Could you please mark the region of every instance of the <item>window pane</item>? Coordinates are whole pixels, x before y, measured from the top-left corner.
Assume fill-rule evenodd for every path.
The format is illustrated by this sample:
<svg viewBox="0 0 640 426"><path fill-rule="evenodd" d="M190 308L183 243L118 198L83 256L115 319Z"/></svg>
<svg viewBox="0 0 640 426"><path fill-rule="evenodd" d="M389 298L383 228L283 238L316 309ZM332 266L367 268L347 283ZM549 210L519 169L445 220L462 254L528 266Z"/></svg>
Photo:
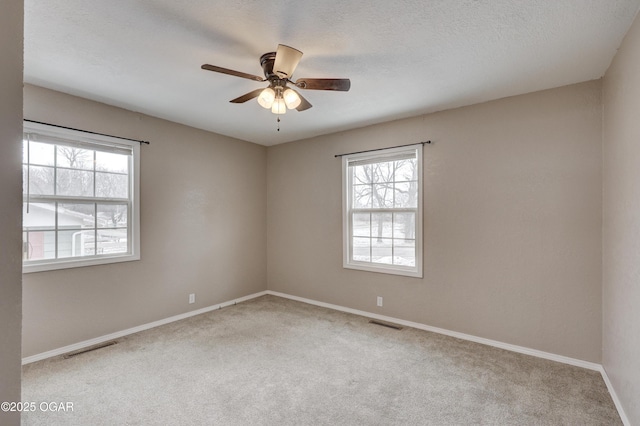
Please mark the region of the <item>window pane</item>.
<svg viewBox="0 0 640 426"><path fill-rule="evenodd" d="M128 172L129 156L127 155L112 153L96 151L96 170L102 171L113 172L126 173Z"/></svg>
<svg viewBox="0 0 640 426"><path fill-rule="evenodd" d="M393 189L391 184L374 184L373 201L373 208L389 208L393 207Z"/></svg>
<svg viewBox="0 0 640 426"><path fill-rule="evenodd" d="M48 144L35 142L31 141L29 144L26 140L23 143L23 163L28 163L38 165L54 166L54 146Z"/></svg>
<svg viewBox="0 0 640 426"><path fill-rule="evenodd" d="M352 255L352 259L356 261L363 261L370 262L371 259L370 254L370 238L355 237L352 239L353 245L352 250L353 254Z"/></svg>
<svg viewBox="0 0 640 426"><path fill-rule="evenodd" d="M371 219L371 236L378 239L383 238L392 238L392 213L373 213Z"/></svg>
<svg viewBox="0 0 640 426"><path fill-rule="evenodd" d="M377 263L392 264L392 239L380 239L372 238L372 257L371 262Z"/></svg>
<svg viewBox="0 0 640 426"><path fill-rule="evenodd" d="M96 172L96 197L119 198L128 198L128 186L129 180L127 175Z"/></svg>
<svg viewBox="0 0 640 426"><path fill-rule="evenodd" d="M98 213L98 228L122 228L127 226L127 204L98 204L97 209Z"/></svg>
<svg viewBox="0 0 640 426"><path fill-rule="evenodd" d="M58 258L89 256L94 254L94 231L83 231L75 229L77 230L70 230L58 231Z"/></svg>
<svg viewBox="0 0 640 426"><path fill-rule="evenodd" d="M127 236L127 229L110 229L108 230L99 230L98 233L97 254L112 254L125 253L128 251Z"/></svg>
<svg viewBox="0 0 640 426"><path fill-rule="evenodd" d="M352 230L353 228L353 236L364 236L369 237L371 230L370 231L371 218L369 213L362 214L354 214L353 217Z"/></svg>
<svg viewBox="0 0 640 426"><path fill-rule="evenodd" d="M394 180L397 182L406 181L417 181L417 163L415 158L410 160L403 160L395 162L395 176Z"/></svg>
<svg viewBox="0 0 640 426"><path fill-rule="evenodd" d="M65 167L77 169L93 170L94 151L75 147L57 146L57 167Z"/></svg>
<svg viewBox="0 0 640 426"><path fill-rule="evenodd" d="M395 192L394 207L399 208L417 208L417 182L404 182L402 183L394 183Z"/></svg>
<svg viewBox="0 0 640 426"><path fill-rule="evenodd" d="M394 257L393 261L395 265L410 266L415 267L415 240L393 239L394 253Z"/></svg>
<svg viewBox="0 0 640 426"><path fill-rule="evenodd" d="M23 203L23 229L28 230L39 229L37 230L55 229L55 203L29 203L27 209L27 203Z"/></svg>
<svg viewBox="0 0 640 426"><path fill-rule="evenodd" d="M399 239L415 239L415 213L394 213L394 238Z"/></svg>
<svg viewBox="0 0 640 426"><path fill-rule="evenodd" d="M65 169L57 169L57 195L76 196L82 196L89 197L93 196L93 172Z"/></svg>
<svg viewBox="0 0 640 426"><path fill-rule="evenodd" d="M354 185L353 188L353 196L352 196L354 208L372 208L372 185Z"/></svg>
<svg viewBox="0 0 640 426"><path fill-rule="evenodd" d="M23 258L30 260L34 260L51 259L55 258L55 231L31 231L23 233L23 245L24 251Z"/></svg>
<svg viewBox="0 0 640 426"><path fill-rule="evenodd" d="M385 162L381 163L376 163L372 165L373 174L373 178L374 182L382 183L389 182L393 181L393 162Z"/></svg>
<svg viewBox="0 0 640 426"><path fill-rule="evenodd" d="M26 180L27 166L23 166L23 188L26 188L28 182L30 194L37 195L54 195L54 168L50 167L32 166L28 167L29 171L29 180Z"/></svg>
<svg viewBox="0 0 640 426"><path fill-rule="evenodd" d="M373 170L371 164L356 166L351 167L352 173L353 185L365 184L371 184L373 181Z"/></svg>
<svg viewBox="0 0 640 426"><path fill-rule="evenodd" d="M71 227L75 229L80 228L95 228L95 204L91 203L71 204L64 204L59 204L58 209L58 226L61 228L66 228Z"/></svg>

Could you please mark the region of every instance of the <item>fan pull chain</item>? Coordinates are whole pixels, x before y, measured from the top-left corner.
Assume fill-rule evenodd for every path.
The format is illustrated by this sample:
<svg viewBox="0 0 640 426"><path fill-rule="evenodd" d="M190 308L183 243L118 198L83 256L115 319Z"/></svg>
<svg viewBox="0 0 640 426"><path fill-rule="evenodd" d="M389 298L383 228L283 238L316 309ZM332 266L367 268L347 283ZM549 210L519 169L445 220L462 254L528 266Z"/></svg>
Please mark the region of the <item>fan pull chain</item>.
<svg viewBox="0 0 640 426"><path fill-rule="evenodd" d="M279 133L280 129L280 120L281 122L279 115L277 117L277 130Z"/></svg>

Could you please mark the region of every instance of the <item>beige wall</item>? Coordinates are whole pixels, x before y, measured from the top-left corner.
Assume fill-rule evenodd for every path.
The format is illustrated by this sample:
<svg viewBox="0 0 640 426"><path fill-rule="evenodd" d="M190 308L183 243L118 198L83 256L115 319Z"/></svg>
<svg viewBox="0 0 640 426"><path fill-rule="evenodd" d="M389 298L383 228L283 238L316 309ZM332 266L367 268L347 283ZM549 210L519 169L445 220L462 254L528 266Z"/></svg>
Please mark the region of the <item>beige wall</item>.
<svg viewBox="0 0 640 426"><path fill-rule="evenodd" d="M32 355L261 291L266 290L266 147L198 130L155 118L33 86L26 86L24 93L25 118L121 136L152 141L141 148L141 261L29 274L24 274L23 307L23 356ZM188 293L196 293L196 304L188 304Z"/></svg>
<svg viewBox="0 0 640 426"><path fill-rule="evenodd" d="M640 424L640 120L640 18L636 18L604 79L604 133L603 260L603 365L613 385L631 424Z"/></svg>
<svg viewBox="0 0 640 426"><path fill-rule="evenodd" d="M268 289L412 321L593 362L601 362L601 81L594 81L287 144L268 148ZM429 140L434 144L425 146L424 211L424 280L342 269L341 163L335 154ZM384 296L384 307L376 308L376 296Z"/></svg>
<svg viewBox="0 0 640 426"><path fill-rule="evenodd" d="M23 31L23 0L3 0L0 16L0 198L0 269L0 402L9 401L20 401L21 351L21 210L22 199L21 188L22 177L20 168L21 152L22 112ZM18 413L7 413L0 411L0 425L19 425L20 418Z"/></svg>
<svg viewBox="0 0 640 426"><path fill-rule="evenodd" d="M142 261L24 275L24 357L245 295L269 289L594 362L602 362L632 423L640 422L640 309L638 246L640 199L640 126L637 119L640 102L640 22L636 19L604 80L579 84L267 148L29 85L24 92L25 118L153 141L142 149ZM334 154L427 140L435 142L425 147L425 277L418 279L342 269L340 162ZM19 141L21 110L22 1L10 0L0 16L0 51L3 56L0 107L0 188L1 288L0 400L20 400L20 206ZM187 305L188 293L197 293L197 304ZM384 308L375 307L376 296L384 296ZM2 425L19 420L0 416Z"/></svg>

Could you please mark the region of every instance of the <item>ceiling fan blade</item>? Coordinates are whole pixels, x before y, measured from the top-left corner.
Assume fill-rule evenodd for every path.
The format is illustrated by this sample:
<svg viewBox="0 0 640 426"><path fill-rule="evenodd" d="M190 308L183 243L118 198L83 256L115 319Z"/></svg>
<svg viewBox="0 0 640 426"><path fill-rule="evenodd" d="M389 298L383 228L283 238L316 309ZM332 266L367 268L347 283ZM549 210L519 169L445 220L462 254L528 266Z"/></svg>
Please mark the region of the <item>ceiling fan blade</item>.
<svg viewBox="0 0 640 426"><path fill-rule="evenodd" d="M291 77L303 54L301 51L285 45L279 44L277 50L273 68L273 72L283 79L287 79Z"/></svg>
<svg viewBox="0 0 640 426"><path fill-rule="evenodd" d="M264 89L265 88L260 88L262 89L257 89L230 101L232 103L243 103L248 101L259 96L260 94Z"/></svg>
<svg viewBox="0 0 640 426"><path fill-rule="evenodd" d="M202 69L230 75L248 79L261 82L266 80L261 77L245 73L208 64L205 64L201 66Z"/></svg>
<svg viewBox="0 0 640 426"><path fill-rule="evenodd" d="M294 83L296 87L303 89L320 90L348 91L349 91L351 84L349 79L340 79L318 78L301 78Z"/></svg>
<svg viewBox="0 0 640 426"><path fill-rule="evenodd" d="M298 105L295 109L300 112L304 111L312 107L312 103L311 105L299 92L294 90L295 89L290 89L292 90L298 95L301 101L300 105Z"/></svg>

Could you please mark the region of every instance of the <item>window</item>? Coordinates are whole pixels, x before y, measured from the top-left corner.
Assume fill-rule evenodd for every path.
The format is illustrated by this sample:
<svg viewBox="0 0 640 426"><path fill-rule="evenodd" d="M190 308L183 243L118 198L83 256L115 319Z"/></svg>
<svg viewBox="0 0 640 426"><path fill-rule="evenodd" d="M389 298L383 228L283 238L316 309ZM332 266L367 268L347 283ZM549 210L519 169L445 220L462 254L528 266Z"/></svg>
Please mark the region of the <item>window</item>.
<svg viewBox="0 0 640 426"><path fill-rule="evenodd" d="M23 141L23 273L133 260L139 259L139 156L139 143L106 136L96 135L39 124L25 122Z"/></svg>
<svg viewBox="0 0 640 426"><path fill-rule="evenodd" d="M418 277L422 276L422 145L397 148L343 156L343 203L344 267L348 268Z"/></svg>

